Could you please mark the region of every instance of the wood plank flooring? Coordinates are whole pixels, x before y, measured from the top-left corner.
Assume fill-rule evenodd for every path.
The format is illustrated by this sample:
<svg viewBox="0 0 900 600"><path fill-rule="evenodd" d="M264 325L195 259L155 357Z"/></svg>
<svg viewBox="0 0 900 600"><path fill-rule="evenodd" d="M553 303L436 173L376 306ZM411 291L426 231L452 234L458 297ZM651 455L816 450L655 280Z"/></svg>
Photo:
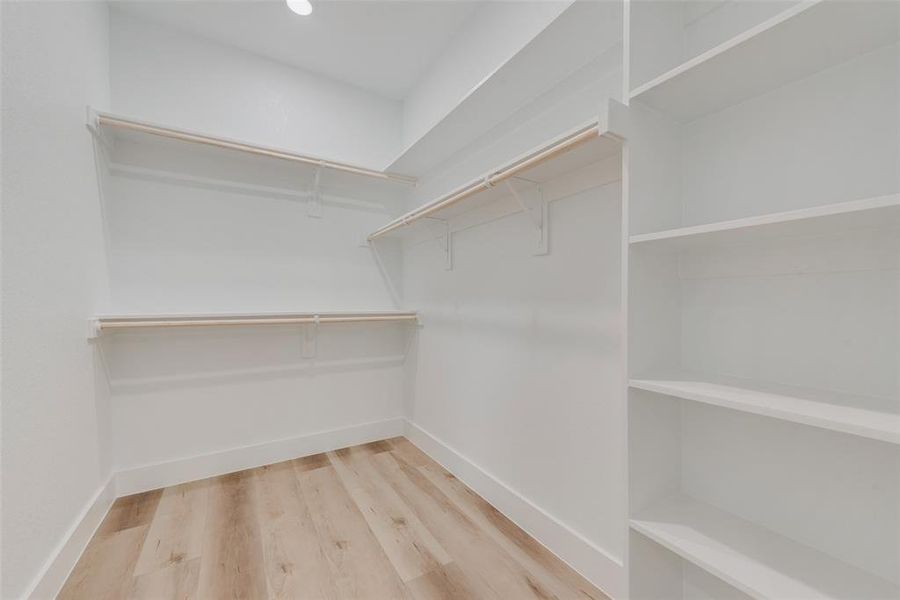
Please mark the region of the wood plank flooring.
<svg viewBox="0 0 900 600"><path fill-rule="evenodd" d="M222 599L495 599L604 599L608 598L404 438L394 438L117 499L58 596L62 600L145 599L149 600Z"/></svg>

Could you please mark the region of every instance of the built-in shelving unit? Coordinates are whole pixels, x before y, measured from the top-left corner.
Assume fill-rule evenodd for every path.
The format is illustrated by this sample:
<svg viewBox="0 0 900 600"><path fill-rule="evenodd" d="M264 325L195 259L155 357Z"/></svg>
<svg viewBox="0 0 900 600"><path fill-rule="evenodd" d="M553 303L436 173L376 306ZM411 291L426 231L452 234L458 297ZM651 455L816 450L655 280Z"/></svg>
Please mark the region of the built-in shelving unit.
<svg viewBox="0 0 900 600"><path fill-rule="evenodd" d="M764 599L853 598L896 598L900 593L900 587L758 525L683 495L676 495L665 499L642 511L631 519L632 529L646 536L682 558L701 567L754 598Z"/></svg>
<svg viewBox="0 0 900 600"><path fill-rule="evenodd" d="M631 99L663 112L680 121L689 121L759 95L896 40L900 5L894 2L816 0L800 2L786 11L687 61L632 90Z"/></svg>
<svg viewBox="0 0 900 600"><path fill-rule="evenodd" d="M630 244L643 244L664 245L668 248L685 248L708 247L723 244L751 242L787 236L825 235L861 229L892 229L900 227L900 193L879 197L796 210L673 229L657 232L630 236Z"/></svg>
<svg viewBox="0 0 900 600"><path fill-rule="evenodd" d="M889 442L900 445L900 414L868 408L888 403L883 400L732 378L702 376L695 374L679 374L668 377L631 379L630 387L684 399L770 417Z"/></svg>
<svg viewBox="0 0 900 600"><path fill-rule="evenodd" d="M358 312L252 313L193 314L104 315L96 317L92 322L92 329L97 334L107 331L154 328L213 327L273 325L295 325L339 323L390 322L417 322L418 318L417 313L405 311L360 311Z"/></svg>
<svg viewBox="0 0 900 600"><path fill-rule="evenodd" d="M426 219L448 220L503 197L509 196L511 192L504 184L515 179L526 185L538 185L585 166L615 155L619 153L621 141L617 136L603 131L596 121L558 138L492 171L488 174L394 219L368 236L370 242L403 230Z"/></svg>
<svg viewBox="0 0 900 600"><path fill-rule="evenodd" d="M900 544L896 527L900 502L900 327L900 178L900 3L891 1L712 2L632 0L629 4L629 94L626 172L628 261L629 597L634 600L716 598L900 598Z"/></svg>

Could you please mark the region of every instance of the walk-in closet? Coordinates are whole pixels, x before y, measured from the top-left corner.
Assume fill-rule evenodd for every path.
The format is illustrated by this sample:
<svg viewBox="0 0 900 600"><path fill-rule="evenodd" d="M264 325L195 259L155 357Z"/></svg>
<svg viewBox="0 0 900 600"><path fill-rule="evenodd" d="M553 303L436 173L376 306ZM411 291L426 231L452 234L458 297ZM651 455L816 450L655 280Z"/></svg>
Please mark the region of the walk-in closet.
<svg viewBox="0 0 900 600"><path fill-rule="evenodd" d="M78 600L361 599L900 600L900 0L0 0L2 35L2 267L0 271L1 599Z"/></svg>

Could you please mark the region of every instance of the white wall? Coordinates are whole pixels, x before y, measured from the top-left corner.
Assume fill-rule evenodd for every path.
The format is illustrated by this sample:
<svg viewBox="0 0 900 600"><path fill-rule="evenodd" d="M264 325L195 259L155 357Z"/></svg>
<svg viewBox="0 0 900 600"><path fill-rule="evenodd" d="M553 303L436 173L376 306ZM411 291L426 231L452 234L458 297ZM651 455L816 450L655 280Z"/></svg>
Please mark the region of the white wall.
<svg viewBox="0 0 900 600"><path fill-rule="evenodd" d="M534 232L526 215L519 213L455 233L452 271L445 271L437 244L427 242L408 248L404 256L405 301L420 310L422 321L411 379L410 419L417 426L534 505L545 516L562 524L570 533L555 539L537 537L568 561L585 541L601 553L592 556L593 564L574 565L612 593L619 590L612 579L598 580L605 554L614 564L624 553L622 329L620 314L620 185L611 183L557 199L550 206L550 255L532 256ZM580 173L563 177L582 178L599 169L593 164Z"/></svg>
<svg viewBox="0 0 900 600"><path fill-rule="evenodd" d="M2 263L3 279L2 302L2 484L3 488L2 543L3 598L18 598L27 592L110 474L107 399L102 376L97 378L98 360L84 330L88 318L105 305L106 288L100 212L90 136L85 127L85 105L104 106L108 103L107 57L108 27L106 4L79 2L2 3L3 112L2 117Z"/></svg>
<svg viewBox="0 0 900 600"><path fill-rule="evenodd" d="M120 492L156 488L189 474L191 480L208 474L194 466L182 471L177 462L202 463L202 456L223 452L217 461L219 473L254 465L260 454L246 448L286 442L289 448L297 448L303 437L402 418L402 367L411 332L409 326L345 324L320 327L317 357L303 358L303 330L298 327L252 327L223 330L195 330L116 333L103 339L113 396L112 421L117 471L149 468L147 477L128 475ZM263 460L263 464L329 448L314 448ZM399 420L391 435L399 434Z"/></svg>
<svg viewBox="0 0 900 600"><path fill-rule="evenodd" d="M394 308L392 298L369 248L363 244L366 236L388 220L387 207L360 184L360 193L335 195L326 186L321 218L309 217L306 189L311 183L310 171L290 163L216 152L179 142L156 147L154 139L137 142L117 141L111 172L104 187L110 258L113 309L117 312L269 312L385 310ZM325 173L321 180L327 183L333 173Z"/></svg>
<svg viewBox="0 0 900 600"><path fill-rule="evenodd" d="M184 34L122 13L112 8L111 14L110 51L112 107L117 112L144 119L375 168L382 168L400 150L401 103L327 78L269 60L238 49Z"/></svg>
<svg viewBox="0 0 900 600"><path fill-rule="evenodd" d="M402 417L402 365L412 330L405 326L322 325L315 359L303 355L304 328L273 327L117 333L102 338L113 395L112 420L116 470L129 470L349 427ZM389 217L377 203L355 205L327 195L321 218L310 218L304 197L236 188L225 181L201 185L178 179L176 173L161 171L113 171L106 188L113 310L118 313L315 312L394 309L393 299L370 250L360 242ZM223 165L235 179L244 159ZM240 455L221 469L231 471L244 466ZM175 161L188 165L192 153L181 150ZM154 485L173 482L173 478L149 479ZM153 160L138 161L132 153L130 160L147 168Z"/></svg>
<svg viewBox="0 0 900 600"><path fill-rule="evenodd" d="M308 215L312 170L304 166L163 140L121 136L112 138L104 195L112 309L115 313L205 313L320 312L394 309L396 302L364 237L382 225L406 188L386 189L382 183L324 172L321 217ZM209 474L209 454L218 473L236 470L280 455L251 449L256 446L298 449L303 437L397 419L402 416L402 365L412 329L397 325L321 325L316 356L304 355L304 328L275 327L115 333L101 340L111 385L113 444L116 470L122 472L120 493ZM372 164L397 132L394 106L344 86L234 50L133 21L130 17L113 16L111 81L114 108L124 113L281 146L292 145L308 152ZM283 111L271 111L270 100L286 103Z"/></svg>
<svg viewBox="0 0 900 600"><path fill-rule="evenodd" d="M419 311L423 324L407 364L406 411L412 424L411 437L552 550L613 595L624 589L625 516L621 295L621 195L619 183L598 186L609 165L594 164L548 183L545 189L566 189L550 206L550 255L532 256L534 231L524 213L496 219L498 211L476 209L458 221L480 224L453 234L453 270L445 271L443 253L434 241L406 244L403 255L403 304ZM565 36L584 35L588 20L595 49L553 87L516 107L421 180L409 198L412 206L420 205L600 115L621 90L621 46L616 12L583 5L566 13L585 17L569 24L554 20L555 35L574 48L580 43ZM530 64L539 69L550 50L546 49Z"/></svg>
<svg viewBox="0 0 900 600"><path fill-rule="evenodd" d="M573 0L554 0L541 2L488 2L473 13L434 63L430 65L404 102L402 145L405 149L417 140L449 113L467 95L519 51L569 6Z"/></svg>

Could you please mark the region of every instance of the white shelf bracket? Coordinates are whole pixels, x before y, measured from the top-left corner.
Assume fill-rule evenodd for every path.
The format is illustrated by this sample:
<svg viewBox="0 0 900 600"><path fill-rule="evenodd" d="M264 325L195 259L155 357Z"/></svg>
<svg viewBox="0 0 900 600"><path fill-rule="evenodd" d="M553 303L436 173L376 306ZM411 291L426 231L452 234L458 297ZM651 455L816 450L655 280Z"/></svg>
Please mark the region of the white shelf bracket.
<svg viewBox="0 0 900 600"><path fill-rule="evenodd" d="M314 322L309 324L304 327L304 332L302 352L302 357L310 359L317 357L317 347L319 323L319 315L314 315Z"/></svg>
<svg viewBox="0 0 900 600"><path fill-rule="evenodd" d="M445 255L445 270L451 271L453 267L452 233L449 221L425 216L424 220L430 224L439 223L440 232L435 233L435 238L441 250ZM429 225L429 229L434 233L434 228Z"/></svg>
<svg viewBox="0 0 900 600"><path fill-rule="evenodd" d="M323 214L322 203L321 178L321 174L323 167L322 163L315 168L312 186L308 194L307 207L307 216L311 218L321 218Z"/></svg>
<svg viewBox="0 0 900 600"><path fill-rule="evenodd" d="M88 319L88 340L94 340L99 338L102 332L100 325L99 319Z"/></svg>
<svg viewBox="0 0 900 600"><path fill-rule="evenodd" d="M108 150L112 150L112 142L107 137L104 132L98 125L99 117L97 112L92 106L87 106L86 111L86 126L91 133L94 139L103 147Z"/></svg>
<svg viewBox="0 0 900 600"><path fill-rule="evenodd" d="M533 255L545 255L549 253L549 246L548 242L549 234L549 205L543 194L542 187L538 184L525 180L519 180L527 183L528 187L525 193L518 191L512 182L512 178L505 181L508 189L516 202L531 220L536 232L536 247Z"/></svg>

